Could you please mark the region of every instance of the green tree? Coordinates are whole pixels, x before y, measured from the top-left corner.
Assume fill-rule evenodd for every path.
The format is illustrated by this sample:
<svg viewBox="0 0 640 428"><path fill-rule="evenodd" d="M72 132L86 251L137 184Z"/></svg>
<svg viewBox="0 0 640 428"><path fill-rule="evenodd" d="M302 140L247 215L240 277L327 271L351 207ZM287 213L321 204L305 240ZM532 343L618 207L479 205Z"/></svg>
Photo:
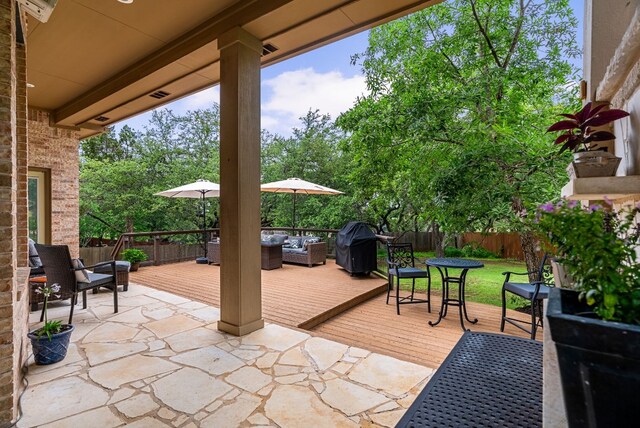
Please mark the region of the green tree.
<svg viewBox="0 0 640 428"><path fill-rule="evenodd" d="M568 159L558 156L544 132L557 112L576 102L575 74L566 59L579 54L575 42L576 21L566 0L450 0L371 31L368 50L353 61L362 65L370 94L360 100L354 108L339 118L338 124L351 134L343 149L353 160L351 179L358 180L361 203L371 205L371 198L382 198L375 215L394 209L395 225L401 227L437 224L443 231L453 234L471 230L518 230L529 266L535 266L535 248L531 234L519 219L525 210L556 195L565 179L563 171ZM376 177L375 183L366 183L366 177Z"/></svg>
<svg viewBox="0 0 640 428"><path fill-rule="evenodd" d="M318 110L310 111L300 119L302 127L293 129L292 136L288 138L263 133L262 154L262 182L277 181L295 177L343 191L348 194L339 196L315 195L299 195L297 199L296 214L298 227L325 228L338 228L354 218L354 211L351 205L350 188L346 173L348 162L339 147L345 135L334 126L329 115L321 115ZM292 195L262 193L262 221L264 226L291 226Z"/></svg>
<svg viewBox="0 0 640 428"><path fill-rule="evenodd" d="M179 116L168 110L155 111L144 132L137 132L126 126L117 133L112 127L104 134L83 141L81 149L82 157L80 182L81 196L81 237L84 242L89 237L105 237L114 238L125 231L177 230L201 227L200 204L195 200L173 199L154 196L156 192L188 183L200 178L217 181L219 176L219 107L215 105L209 109L195 110ZM218 203L216 199L208 199L208 227L217 227Z"/></svg>

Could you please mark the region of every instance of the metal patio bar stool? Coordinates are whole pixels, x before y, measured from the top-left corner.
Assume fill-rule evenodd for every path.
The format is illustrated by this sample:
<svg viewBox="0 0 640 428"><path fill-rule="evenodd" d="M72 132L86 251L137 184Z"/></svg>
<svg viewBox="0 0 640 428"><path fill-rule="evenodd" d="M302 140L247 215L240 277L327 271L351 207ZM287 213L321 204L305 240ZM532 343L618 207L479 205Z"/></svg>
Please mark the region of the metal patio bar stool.
<svg viewBox="0 0 640 428"><path fill-rule="evenodd" d="M500 331L504 332L505 321L526 332L531 334L531 339L535 339L537 328L543 326L542 301L548 298L550 287L554 286L553 276L548 255L544 254L538 269L532 272L502 272L505 277L502 289L502 313ZM524 328L523 324L529 324L528 322L506 316L506 292L514 294L530 301L531 307L531 329ZM535 273L535 280L528 282L515 282L511 281L511 275L529 275ZM536 310L538 314L536 317Z"/></svg>
<svg viewBox="0 0 640 428"><path fill-rule="evenodd" d="M415 260L411 243L387 243L388 285L386 305L388 305L391 291L394 287L394 279L395 277L396 290L395 294L396 302L397 314L400 315L400 304L407 304L427 303L428 311L431 313L430 302L431 277L428 265L425 270L415 267ZM427 278L427 299L417 299L414 297L415 291L415 282L417 278ZM400 283L401 279L412 279L411 295L400 297Z"/></svg>

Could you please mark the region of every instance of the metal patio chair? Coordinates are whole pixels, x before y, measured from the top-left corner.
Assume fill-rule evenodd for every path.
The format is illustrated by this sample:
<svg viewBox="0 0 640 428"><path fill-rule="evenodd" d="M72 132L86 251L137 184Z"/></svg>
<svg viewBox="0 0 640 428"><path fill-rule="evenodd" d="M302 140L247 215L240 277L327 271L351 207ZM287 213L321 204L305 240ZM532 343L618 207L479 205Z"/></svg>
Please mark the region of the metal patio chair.
<svg viewBox="0 0 640 428"><path fill-rule="evenodd" d="M535 339L537 328L543 326L542 305L542 301L548 297L550 287L554 287L553 275L548 255L546 253L542 259L537 271L529 272L502 272L505 277L502 289L502 313L500 331L504 331L505 321L526 332L531 334L531 339ZM506 316L506 292L514 294L530 301L531 307L531 329L524 328L522 324L530 324L526 321L520 320ZM515 282L511 281L511 275L529 275L535 274L534 280L527 282ZM536 317L536 309L539 313Z"/></svg>
<svg viewBox="0 0 640 428"><path fill-rule="evenodd" d="M428 312L431 312L430 303L430 298L431 278L428 265L425 270L415 267L415 260L411 243L387 243L388 286L386 304L388 304L391 291L394 287L394 279L395 277L396 289L395 295L396 301L397 314L400 315L400 304L406 304L427 303L428 307ZM426 278L428 282L427 285L427 299L414 299L416 278ZM412 279L411 295L400 297L400 279Z"/></svg>

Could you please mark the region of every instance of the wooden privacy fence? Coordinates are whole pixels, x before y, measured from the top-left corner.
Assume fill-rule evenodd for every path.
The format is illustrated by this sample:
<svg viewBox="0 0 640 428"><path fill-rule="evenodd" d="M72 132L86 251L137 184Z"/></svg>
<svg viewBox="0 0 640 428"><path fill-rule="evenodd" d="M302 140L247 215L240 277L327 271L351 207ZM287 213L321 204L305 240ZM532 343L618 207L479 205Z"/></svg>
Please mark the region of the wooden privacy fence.
<svg viewBox="0 0 640 428"><path fill-rule="evenodd" d="M102 247L80 247L79 255L83 260L85 265L89 266L104 261L111 260L111 252L114 247L112 246L104 246Z"/></svg>
<svg viewBox="0 0 640 428"><path fill-rule="evenodd" d="M431 232L402 232L400 233L392 233L386 236L393 236L396 243L411 243L415 251L435 251L435 235Z"/></svg>
<svg viewBox="0 0 640 428"><path fill-rule="evenodd" d="M525 260L522 251L519 233L492 233L486 234L470 232L465 233L458 237L457 242L457 247L461 248L470 243L475 243L481 247L498 255L498 257L521 260ZM395 242L404 243L411 243L415 251L435 251L435 235L431 232L403 232L401 233L392 233Z"/></svg>
<svg viewBox="0 0 640 428"><path fill-rule="evenodd" d="M489 234L473 233L466 233L462 235L462 246L471 243L476 243L481 247L498 255L499 257L511 259L524 260L524 255L522 251L520 236L518 233L493 233Z"/></svg>

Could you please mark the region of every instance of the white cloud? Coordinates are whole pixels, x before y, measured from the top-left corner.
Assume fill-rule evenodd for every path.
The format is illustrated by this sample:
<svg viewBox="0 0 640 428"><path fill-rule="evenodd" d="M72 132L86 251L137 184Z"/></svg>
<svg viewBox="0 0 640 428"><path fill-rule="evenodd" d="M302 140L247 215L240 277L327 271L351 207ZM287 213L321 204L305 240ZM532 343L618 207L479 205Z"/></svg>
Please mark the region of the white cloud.
<svg viewBox="0 0 640 428"><path fill-rule="evenodd" d="M196 93L177 101L169 106L175 113L182 114L189 110L193 110L210 107L215 103L220 103L220 91L219 86L215 86Z"/></svg>
<svg viewBox="0 0 640 428"><path fill-rule="evenodd" d="M307 68L284 72L273 78L262 81L262 89L263 99L261 109L261 128L273 133L287 136L291 135L292 128L301 126L299 118L306 115L309 110L319 110L321 114L329 114L334 120L343 112L352 107L357 97L367 92L364 76L358 75L348 77L338 71L319 73L310 67ZM220 86L214 86L159 108L169 108L177 115L183 115L189 110L209 107L215 102L220 103ZM148 122L152 113L148 112L118 124L117 129L126 123L141 131Z"/></svg>
<svg viewBox="0 0 640 428"><path fill-rule="evenodd" d="M268 93L262 105L262 128L266 129L271 132L287 135L291 134L291 127L300 126L299 117L304 116L310 110L318 109L321 114L330 114L334 120L338 115L352 107L357 97L367 92L364 76L358 75L347 77L337 70L319 74L311 67L297 70L284 72L273 78L263 81L263 93ZM265 87L269 91L264 91Z"/></svg>

